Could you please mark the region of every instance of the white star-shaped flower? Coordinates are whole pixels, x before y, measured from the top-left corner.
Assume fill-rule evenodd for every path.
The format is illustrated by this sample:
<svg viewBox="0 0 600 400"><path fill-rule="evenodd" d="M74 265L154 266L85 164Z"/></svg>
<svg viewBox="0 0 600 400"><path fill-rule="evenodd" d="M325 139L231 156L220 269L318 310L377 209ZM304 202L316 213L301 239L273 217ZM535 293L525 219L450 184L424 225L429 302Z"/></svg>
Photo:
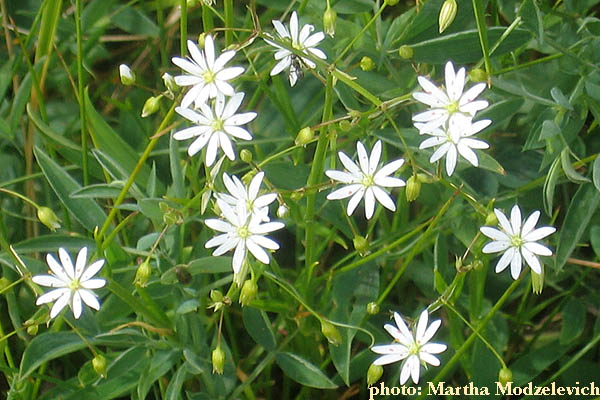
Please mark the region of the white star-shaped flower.
<svg viewBox="0 0 600 400"><path fill-rule="evenodd" d="M226 96L233 96L235 92L232 86L227 82L243 73L244 67L233 67L225 68L225 66L236 54L235 50L230 50L223 53L215 60L215 48L213 38L209 35L205 36L204 51L200 50L196 44L190 40L186 41L191 58L172 57L172 62L190 75L179 75L174 78L177 85L182 86L193 86L183 98L181 104L182 107L186 108L194 102L197 109L210 98L215 98L219 92Z"/></svg>
<svg viewBox="0 0 600 400"><path fill-rule="evenodd" d="M272 21L280 40L289 42L293 48L307 55L311 54L321 59L327 59L326 54L315 46L325 38L324 32L318 32L311 35L314 29L314 25L306 24L299 31L298 18L297 14L294 10L290 18L290 27L289 31L278 19ZM269 44L279 49L274 53L274 58L279 61L273 68L270 73L271 76L276 75L289 67L289 77L290 85L294 86L298 78L302 76L302 66L313 69L317 66L313 61L305 57L299 57L289 50L270 40L264 40Z"/></svg>
<svg viewBox="0 0 600 400"><path fill-rule="evenodd" d="M58 252L61 264L51 254L47 254L47 262L52 274L33 276L32 281L39 285L56 288L38 297L36 305L55 302L50 311L50 319L55 318L67 304L71 309L75 318L79 318L82 312L82 301L94 310L99 310L100 304L92 290L103 287L106 283L104 279L92 277L104 266L104 260L97 260L86 268L87 256L87 248L85 247L78 252L75 267L69 254L64 248L59 248Z"/></svg>
<svg viewBox="0 0 600 400"><path fill-rule="evenodd" d="M206 157L205 161L207 166L211 166L216 158L219 146L230 160L236 159L230 137L246 140L251 140L252 136L248 131L240 126L246 124L256 118L257 113L251 112L236 114L244 97L244 93L237 93L227 101L222 94L218 93L212 106L202 102L197 110L181 107L175 107L176 112L197 125L176 132L173 137L177 140L185 140L196 137L188 149L188 155L193 156L207 145Z"/></svg>
<svg viewBox="0 0 600 400"><path fill-rule="evenodd" d="M212 255L219 256L235 248L232 263L233 270L235 274L239 273L249 250L261 263L270 264L269 254L263 249L275 250L279 249L279 244L273 240L264 236L265 234L283 228L284 224L280 222L262 222L262 215L259 214L251 216L245 204L238 203L234 209L225 201L217 199L217 204L221 211L224 219L209 219L204 222L210 228L223 233L209 240L205 245L206 248L217 247Z"/></svg>
<svg viewBox="0 0 600 400"><path fill-rule="evenodd" d="M438 127L431 129L425 129L419 124L415 124L421 134L431 135L432 137L425 140L420 144L419 148L424 149L436 146L439 146L431 156L430 161L432 164L446 155L446 171L449 177L453 174L457 163L459 154L476 167L478 166L478 159L476 153L471 149L486 149L490 147L485 141L471 137L479 132L491 124L492 120L480 120L473 123L469 117L451 118L442 128Z"/></svg>
<svg viewBox="0 0 600 400"><path fill-rule="evenodd" d="M424 129L431 129L442 126L450 119L457 115L467 116L473 118L477 111L483 110L488 106L488 102L484 100L475 100L483 91L486 87L486 83L478 83L463 93L465 84L466 73L464 68L460 68L456 74L454 68L452 61L448 61L445 67L445 78L446 86L445 91L439 88L433 83L424 77L418 76L418 82L425 92L417 92L412 95L415 99L431 107L430 110L414 115L412 119L414 122L423 123Z"/></svg>
<svg viewBox="0 0 600 400"><path fill-rule="evenodd" d="M352 196L348 203L347 210L348 216L353 213L361 199L365 197L365 210L366 218L369 219L373 216L375 207L375 199L392 212L396 210L394 202L385 189L385 187L401 187L406 185L403 180L389 176L399 169L404 163L403 159L396 160L377 170L382 150L382 143L378 139L369 157L363 144L358 140L357 145L357 151L360 165L355 164L343 151L338 153L340 160L348 172L333 170L328 170L324 173L330 178L348 185L334 191L326 197L330 200L343 199Z"/></svg>
<svg viewBox="0 0 600 400"><path fill-rule="evenodd" d="M425 309L421 314L418 321L415 334L411 332L399 314L394 311L394 318L397 325L388 324L384 325L384 329L394 338L394 343L387 345L372 346L371 350L376 353L383 354L372 363L376 365L384 365L403 360L400 376L400 384L403 385L411 376L414 383L417 384L419 380L420 370L421 363L426 367L426 363L436 366L440 366L440 360L433 354L438 354L446 350L447 346L443 344L433 343L428 343L432 338L441 325L441 320L433 321L428 327L428 313Z"/></svg>
<svg viewBox="0 0 600 400"><path fill-rule="evenodd" d="M216 197L226 202L235 209L239 203L244 205L249 212L250 216L260 215L262 221L269 222L268 211L268 205L277 199L277 193L270 193L259 196L258 194L264 177L264 172L261 171L253 177L247 189L237 176L233 175L231 177L225 173L223 175L223 181L230 194L222 193L217 193Z"/></svg>
<svg viewBox="0 0 600 400"><path fill-rule="evenodd" d="M534 229L537 223L540 215L540 211L533 212L522 225L521 211L518 205L512 207L510 222L503 212L495 208L494 211L498 219L500 229L485 226L480 228L481 233L493 240L485 245L482 250L483 253L493 253L504 252L497 264L495 270L498 273L502 271L510 264L511 268L511 275L514 280L518 279L521 272L523 258L535 273L542 274L542 266L538 256L552 256L552 250L541 244L536 242L554 233L556 228L547 226Z"/></svg>

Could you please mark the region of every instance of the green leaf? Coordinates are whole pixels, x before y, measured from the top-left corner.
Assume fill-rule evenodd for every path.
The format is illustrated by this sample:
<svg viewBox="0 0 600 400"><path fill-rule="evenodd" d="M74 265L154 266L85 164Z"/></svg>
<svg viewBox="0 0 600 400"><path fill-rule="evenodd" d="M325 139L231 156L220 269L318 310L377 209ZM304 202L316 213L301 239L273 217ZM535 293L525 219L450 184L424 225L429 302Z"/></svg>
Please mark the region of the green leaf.
<svg viewBox="0 0 600 400"><path fill-rule="evenodd" d="M565 174L569 180L575 183L585 183L590 182L590 179L582 175L575 170L570 161L570 151L568 147L565 147L561 153L561 163L563 170Z"/></svg>
<svg viewBox="0 0 600 400"><path fill-rule="evenodd" d="M586 309L583 303L578 298L571 298L564 306L562 310L562 323L560 339L560 344L564 345L574 341L581 335L585 327L586 321Z"/></svg>
<svg viewBox="0 0 600 400"><path fill-rule="evenodd" d="M170 400L178 400L182 398L181 394L183 385L188 372L187 367L187 363L182 363L180 366L174 376L170 381L165 395L165 399Z"/></svg>
<svg viewBox="0 0 600 400"><path fill-rule="evenodd" d="M271 323L267 315L264 311L248 306L243 307L243 320L246 330L253 340L267 350L272 351L276 349L276 341L275 336L272 330Z"/></svg>
<svg viewBox="0 0 600 400"><path fill-rule="evenodd" d="M189 299L180 304L176 311L177 314L186 314L191 312L195 312L200 306L198 299Z"/></svg>
<svg viewBox="0 0 600 400"><path fill-rule="evenodd" d="M73 198L69 195L82 187L61 167L40 149L37 146L34 151L37 160L48 182L56 194L63 204L88 231L93 231L96 226L101 226L106 218L106 215L100 206L94 201L88 198Z"/></svg>
<svg viewBox="0 0 600 400"><path fill-rule="evenodd" d="M566 97L558 87L553 87L551 90L551 95L554 100L563 107L571 111L573 110L573 108L569 101Z"/></svg>
<svg viewBox="0 0 600 400"><path fill-rule="evenodd" d="M115 181L109 184L95 184L83 187L73 192L70 196L73 198L114 198L118 197L123 186L123 182Z"/></svg>
<svg viewBox="0 0 600 400"><path fill-rule="evenodd" d="M231 257L221 256L211 256L192 260L188 265L188 272L193 275L202 274L210 274L219 273L232 272Z"/></svg>
<svg viewBox="0 0 600 400"><path fill-rule="evenodd" d="M578 189L570 204L559 236L557 250L556 249L555 267L558 271L562 270L564 265L582 236L600 202L600 192L591 184L583 184Z"/></svg>
<svg viewBox="0 0 600 400"><path fill-rule="evenodd" d="M59 357L82 349L88 347L78 334L71 332L46 332L34 337L25 348L20 366L19 379L21 382L25 379L42 364ZM89 337L87 340L92 341Z"/></svg>
<svg viewBox="0 0 600 400"><path fill-rule="evenodd" d="M81 147L56 132L49 126L43 122L38 114L33 111L30 104L28 102L27 107L27 114L38 130L56 144L81 152Z"/></svg>
<svg viewBox="0 0 600 400"><path fill-rule="evenodd" d="M118 14L111 16L111 21L114 25L131 34L144 35L152 37L158 37L160 30L156 24L146 15L137 8L131 7L125 7Z"/></svg>
<svg viewBox="0 0 600 400"><path fill-rule="evenodd" d="M100 381L95 388L99 399L112 399L117 398L132 390L138 383L140 376L147 372L150 361L149 355L144 347L133 347L126 350L110 363L107 370L107 378Z"/></svg>
<svg viewBox="0 0 600 400"><path fill-rule="evenodd" d="M570 346L564 346L559 344L558 340L556 340L524 355L517 359L514 363L509 366L513 373L514 382L513 387L522 386L533 381L533 379L543 372L547 371L548 367L559 359L569 350Z"/></svg>
<svg viewBox="0 0 600 400"><path fill-rule="evenodd" d="M596 257L600 258L600 225L595 225L591 227L590 232L590 241Z"/></svg>
<svg viewBox="0 0 600 400"><path fill-rule="evenodd" d="M544 44L544 28L543 23L542 16L536 1L532 0L524 0L519 8L518 15L523 19L523 26L531 31L537 35L540 44Z"/></svg>
<svg viewBox="0 0 600 400"><path fill-rule="evenodd" d="M543 190L544 196L543 198L544 208L547 215L551 216L553 212L553 208L554 194L557 181L560 174L561 168L560 157L556 157L551 166L544 182Z"/></svg>
<svg viewBox="0 0 600 400"><path fill-rule="evenodd" d="M600 156L597 156L593 164L593 175L592 173L593 181L594 185L599 192L600 190Z"/></svg>
<svg viewBox="0 0 600 400"><path fill-rule="evenodd" d="M293 380L303 385L310 387L322 389L333 389L338 386L333 382L317 367L308 361L295 354L286 352L276 354L276 362L286 375Z"/></svg>
<svg viewBox="0 0 600 400"><path fill-rule="evenodd" d="M60 234L49 234L25 240L14 245L13 246L16 252L19 253L56 252L59 247L65 248L67 250L73 252L79 251L83 247L87 247L90 252L95 251L95 243L93 240L82 237Z"/></svg>
<svg viewBox="0 0 600 400"><path fill-rule="evenodd" d="M159 350L152 356L149 368L145 373L141 374L137 388L138 399L145 399L152 384L167 373L180 358L181 356L181 351L176 349L169 350Z"/></svg>

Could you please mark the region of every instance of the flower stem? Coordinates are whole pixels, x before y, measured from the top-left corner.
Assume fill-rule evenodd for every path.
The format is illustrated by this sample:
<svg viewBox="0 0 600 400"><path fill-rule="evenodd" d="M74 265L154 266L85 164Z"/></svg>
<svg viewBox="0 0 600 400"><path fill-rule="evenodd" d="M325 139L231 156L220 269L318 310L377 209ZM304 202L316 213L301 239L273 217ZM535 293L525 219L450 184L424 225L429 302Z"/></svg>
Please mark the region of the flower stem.
<svg viewBox="0 0 600 400"><path fill-rule="evenodd" d="M490 83L490 78L492 73L489 48L487 32L487 27L485 23L485 18L481 0L472 0L473 7L476 21L479 38L482 52L484 58L484 62L485 68L488 78L488 86Z"/></svg>
<svg viewBox="0 0 600 400"><path fill-rule="evenodd" d="M83 36L81 23L82 5L82 0L76 0L75 14L75 18L77 42L77 68L78 90L79 110L81 137L81 145L82 165L83 183L85 187L89 184L88 159L87 139L86 118L84 95L84 82L83 59Z"/></svg>

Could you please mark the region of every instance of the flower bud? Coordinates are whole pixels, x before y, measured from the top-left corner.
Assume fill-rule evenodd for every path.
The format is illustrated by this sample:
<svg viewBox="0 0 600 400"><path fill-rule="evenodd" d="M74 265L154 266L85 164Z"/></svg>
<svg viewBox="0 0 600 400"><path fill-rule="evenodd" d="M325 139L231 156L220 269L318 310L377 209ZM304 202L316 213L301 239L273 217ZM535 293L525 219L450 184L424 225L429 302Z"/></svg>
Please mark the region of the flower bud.
<svg viewBox="0 0 600 400"><path fill-rule="evenodd" d="M309 127L304 127L299 131L295 140L295 144L304 146L310 142L313 138L314 134L313 130Z"/></svg>
<svg viewBox="0 0 600 400"><path fill-rule="evenodd" d="M439 16L439 33L441 33L449 27L454 20L456 16L457 12L457 5L456 0L445 0L440 11Z"/></svg>
<svg viewBox="0 0 600 400"><path fill-rule="evenodd" d="M153 114L158 111L160 104L161 95L157 96L152 96L147 99L143 107L141 117L144 118Z"/></svg>
<svg viewBox="0 0 600 400"><path fill-rule="evenodd" d="M296 202L302 199L303 196L303 192L301 191L293 191L290 196L292 201Z"/></svg>
<svg viewBox="0 0 600 400"><path fill-rule="evenodd" d="M96 354L96 355L92 360L92 366L95 372L100 376L104 378L106 377L107 365L107 364L106 360L104 356L100 354Z"/></svg>
<svg viewBox="0 0 600 400"><path fill-rule="evenodd" d="M130 69L130 67L122 63L119 67L119 71L121 83L126 86L127 86L131 85L135 83L136 79L135 73Z"/></svg>
<svg viewBox="0 0 600 400"><path fill-rule="evenodd" d="M411 202L417 199L420 193L421 187L421 183L418 178L417 176L413 175L408 179L406 186L406 191L405 191L407 202Z"/></svg>
<svg viewBox="0 0 600 400"><path fill-rule="evenodd" d="M463 261L462 257L458 257L457 255L455 263L455 267L458 272L462 272L463 270Z"/></svg>
<svg viewBox="0 0 600 400"><path fill-rule="evenodd" d="M367 305L367 313L371 315L374 315L380 312L380 306L375 302L369 302Z"/></svg>
<svg viewBox="0 0 600 400"><path fill-rule="evenodd" d="M250 150L246 149L242 149L240 152L240 159L244 162L248 163L252 162L253 158L252 152Z"/></svg>
<svg viewBox="0 0 600 400"><path fill-rule="evenodd" d="M472 263L472 268L475 270L480 270L482 269L484 265L483 261L479 259L475 259Z"/></svg>
<svg viewBox="0 0 600 400"><path fill-rule="evenodd" d="M380 379L383 374L383 367L380 365L371 364L367 372L367 384L370 386L376 383Z"/></svg>
<svg viewBox="0 0 600 400"><path fill-rule="evenodd" d="M225 354L223 350L222 350L220 346L219 346L213 350L212 355L212 370L213 374L215 373L219 374L223 374L224 370L225 358Z"/></svg>
<svg viewBox="0 0 600 400"><path fill-rule="evenodd" d="M214 289L212 290L211 290L209 295L211 300L214 302L222 302L224 298L224 297L221 291Z"/></svg>
<svg viewBox="0 0 600 400"><path fill-rule="evenodd" d="M366 56L363 56L360 61L360 68L364 71L368 71L372 70L375 66L374 62L373 61L370 57Z"/></svg>
<svg viewBox="0 0 600 400"><path fill-rule="evenodd" d="M512 372L508 367L504 367L499 371L498 380L501 384L503 386L504 386L510 382L513 382L513 376Z"/></svg>
<svg viewBox="0 0 600 400"><path fill-rule="evenodd" d="M399 1L400 0L385 0L385 2L387 5L392 6L396 5Z"/></svg>
<svg viewBox="0 0 600 400"><path fill-rule="evenodd" d="M163 82L166 88L171 92L176 92L179 88L179 87L176 83L173 76L172 77L169 73L165 72L162 76Z"/></svg>
<svg viewBox="0 0 600 400"><path fill-rule="evenodd" d="M278 218L286 218L289 214L289 209L285 204L281 204L278 208L276 212Z"/></svg>
<svg viewBox="0 0 600 400"><path fill-rule="evenodd" d="M39 207L37 210L37 215L40 222L41 222L52 231L54 231L61 227L60 220L53 211L53 210L47 207Z"/></svg>
<svg viewBox="0 0 600 400"><path fill-rule="evenodd" d="M498 224L498 220L496 215L494 212L490 212L486 217L485 221L485 225L488 226L493 226Z"/></svg>
<svg viewBox="0 0 600 400"><path fill-rule="evenodd" d="M350 121L346 120L343 120L339 122L339 126L340 128L343 132L347 132L351 130L352 129L352 125Z"/></svg>
<svg viewBox="0 0 600 400"><path fill-rule="evenodd" d="M141 287L146 287L149 278L152 272L152 268L148 259L139 265L136 271L136 274L134 280L134 285Z"/></svg>
<svg viewBox="0 0 600 400"><path fill-rule="evenodd" d="M406 60L409 60L413 58L414 53L413 48L407 45L404 45L400 47L398 51L400 57Z"/></svg>
<svg viewBox="0 0 600 400"><path fill-rule="evenodd" d="M34 324L27 326L26 330L29 335L33 336L37 335L39 327L38 328L38 324Z"/></svg>
<svg viewBox="0 0 600 400"><path fill-rule="evenodd" d="M356 235L353 239L353 244L356 251L363 257L369 254L369 243L367 239L359 235Z"/></svg>
<svg viewBox="0 0 600 400"><path fill-rule="evenodd" d="M542 273L538 274L532 270L531 271L532 276L531 279L532 285L532 289L533 293L538 295L542 292L544 284L544 267L545 266L541 265Z"/></svg>
<svg viewBox="0 0 600 400"><path fill-rule="evenodd" d="M329 322L325 320L321 320L321 331L327 339L329 343L335 346L339 346L342 342L342 338L340 333L338 329L334 325Z"/></svg>
<svg viewBox="0 0 600 400"><path fill-rule="evenodd" d="M200 33L198 37L198 47L200 48L204 48L205 44L206 33Z"/></svg>
<svg viewBox="0 0 600 400"><path fill-rule="evenodd" d="M337 16L336 12L328 5L328 6L323 16L323 24L325 32L326 33L331 37L333 38L335 33L336 22Z"/></svg>
<svg viewBox="0 0 600 400"><path fill-rule="evenodd" d="M243 283L239 299L239 303L243 306L245 306L251 303L257 295L258 289L256 282L252 279L248 279Z"/></svg>
<svg viewBox="0 0 600 400"><path fill-rule="evenodd" d="M470 80L474 82L483 82L487 81L488 77L486 71L480 68L475 68L470 71L468 75L469 75Z"/></svg>

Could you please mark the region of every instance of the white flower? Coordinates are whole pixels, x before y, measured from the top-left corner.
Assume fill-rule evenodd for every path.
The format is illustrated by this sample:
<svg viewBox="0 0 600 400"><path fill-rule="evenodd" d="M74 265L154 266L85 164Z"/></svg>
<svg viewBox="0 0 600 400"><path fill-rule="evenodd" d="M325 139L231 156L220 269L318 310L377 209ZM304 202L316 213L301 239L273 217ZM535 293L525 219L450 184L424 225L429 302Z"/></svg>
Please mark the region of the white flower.
<svg viewBox="0 0 600 400"><path fill-rule="evenodd" d="M269 221L267 206L277 199L277 194L271 193L258 196L259 190L264 177L264 172L261 171L254 176L247 189L240 179L234 175L230 176L225 173L223 175L223 181L230 194L221 193L217 193L216 197L226 202L234 209L240 204L244 205L250 217L258 215L262 221Z"/></svg>
<svg viewBox="0 0 600 400"><path fill-rule="evenodd" d="M206 158L206 165L211 166L216 158L219 146L231 161L235 159L235 153L229 136L245 140L252 140L252 135L245 129L240 127L256 118L257 113L251 112L236 114L244 97L244 93L237 93L226 102L225 97L219 93L216 97L213 107L203 102L199 107L199 111L177 106L174 111L197 125L176 132L173 137L177 140L186 140L193 137L197 137L188 148L188 155L193 156L207 145Z"/></svg>
<svg viewBox="0 0 600 400"><path fill-rule="evenodd" d="M219 256L235 248L232 265L235 275L241 270L244 260L246 259L248 250L261 262L268 265L270 262L269 254L262 248L273 250L279 249L279 244L273 240L264 236L267 233L284 228L284 224L280 222L272 222L262 223L262 216L258 215L250 216L245 204L239 203L234 209L223 200L217 199L217 204L221 211L225 220L219 219L209 219L205 221L206 225L215 230L223 233L209 240L205 245L206 249L218 246L213 253L214 256Z"/></svg>
<svg viewBox="0 0 600 400"><path fill-rule="evenodd" d="M106 283L105 279L98 278L92 279L93 276L100 271L104 264L105 260L98 260L93 263L86 269L87 255L87 248L83 247L79 252L74 266L71 258L68 252L64 248L59 248L58 252L61 264L50 254L47 255L47 262L51 271L51 275L39 275L32 278L33 282L43 286L58 288L42 295L36 300L36 305L39 305L51 302L55 302L51 309L50 316L51 319L57 316L64 307L68 305L72 310L74 316L77 320L82 312L82 301L90 307L99 310L100 306L98 299L92 290L103 287Z"/></svg>
<svg viewBox="0 0 600 400"><path fill-rule="evenodd" d="M526 219L523 225L519 206L515 205L512 209L510 222L502 211L495 209L494 210L499 222L500 230L495 228L484 226L479 229L486 236L492 239L493 241L485 245L482 250L483 253L491 253L504 252L497 264L495 270L498 273L502 271L510 264L511 268L511 276L516 280L520 276L523 258L533 271L538 274L542 274L542 265L537 255L547 256L551 256L553 252L549 248L536 242L539 240L554 233L557 229L548 226L534 229L538 221L540 215L540 211L535 211Z"/></svg>
<svg viewBox="0 0 600 400"><path fill-rule="evenodd" d="M297 13L294 11L290 18L290 31L278 20L273 20L272 22L280 39L283 41L291 42L290 46L306 55L312 55L322 59L327 59L326 54L315 46L325 38L324 32L318 32L311 35L314 29L314 25L306 24L299 30ZM272 77L289 67L289 77L290 85L294 86L298 78L302 76L302 66L313 69L317 66L313 61L305 57L299 57L289 50L270 40L264 40L269 44L279 49L274 53L274 58L279 61L273 68L270 73Z"/></svg>
<svg viewBox="0 0 600 400"><path fill-rule="evenodd" d="M446 155L446 172L450 177L453 173L457 163L458 155L461 155L474 166L478 167L478 159L476 153L471 149L486 149L490 147L485 141L471 138L471 137L491 124L492 120L481 120L473 123L469 117L462 117L458 118L453 118L441 128L437 127L430 130L424 129L418 124L414 124L420 130L420 134L425 134L434 136L425 140L420 144L419 148L424 149L440 145L429 159L432 164Z"/></svg>
<svg viewBox="0 0 600 400"><path fill-rule="evenodd" d="M418 321L415 334L410 331L400 315L395 312L394 317L397 326L390 324L384 325L384 329L394 338L394 344L375 346L370 349L375 353L383 355L372 363L376 365L384 365L403 360L400 376L400 384L402 385L406 382L410 376L416 385L419 380L421 362L426 368L426 363L436 366L440 366L440 360L433 354L438 354L446 350L447 346L443 344L433 343L428 343L432 338L441 325L441 320L434 321L428 326L428 313L425 309L421 314Z"/></svg>
<svg viewBox="0 0 600 400"><path fill-rule="evenodd" d="M398 178L388 177L403 165L404 159L396 160L384 166L377 171L382 149L381 141L379 139L374 146L370 158L363 144L358 140L357 149L360 167L356 164L343 152L338 153L342 163L349 172L333 170L327 170L324 174L333 179L348 184L348 185L334 191L326 197L330 200L343 199L352 196L347 207L347 214L351 215L362 198L365 197L365 210L366 218L370 219L373 215L375 206L375 199L392 212L397 208L384 187L398 187L405 186L405 182Z"/></svg>
<svg viewBox="0 0 600 400"><path fill-rule="evenodd" d="M180 86L193 86L182 99L181 106L187 108L193 101L198 108L210 98L215 98L219 92L226 96L234 96L234 88L227 82L245 72L243 67L235 67L225 68L225 64L231 60L236 54L235 50L230 50L223 53L215 60L215 48L213 39L210 35L206 35L204 47L204 51L201 51L194 42L188 40L187 44L191 59L187 58L173 57L171 61L190 75L175 76L175 82Z"/></svg>
<svg viewBox="0 0 600 400"><path fill-rule="evenodd" d="M463 93L465 82L465 68L460 68L456 74L454 68L452 61L448 61L445 67L445 76L446 86L445 91L439 88L425 77L419 76L417 80L425 92L417 92L412 95L415 99L431 107L430 110L414 115L412 119L415 122L425 122L424 126L427 130L442 126L447 121L457 115L467 116L471 118L475 116L476 112L484 109L488 106L488 102L484 100L474 101L483 91L486 85L485 83L480 83L475 85Z"/></svg>
<svg viewBox="0 0 600 400"><path fill-rule="evenodd" d="M136 80L135 74L128 65L124 64L120 64L119 69L120 79L123 85L128 86L134 84Z"/></svg>

